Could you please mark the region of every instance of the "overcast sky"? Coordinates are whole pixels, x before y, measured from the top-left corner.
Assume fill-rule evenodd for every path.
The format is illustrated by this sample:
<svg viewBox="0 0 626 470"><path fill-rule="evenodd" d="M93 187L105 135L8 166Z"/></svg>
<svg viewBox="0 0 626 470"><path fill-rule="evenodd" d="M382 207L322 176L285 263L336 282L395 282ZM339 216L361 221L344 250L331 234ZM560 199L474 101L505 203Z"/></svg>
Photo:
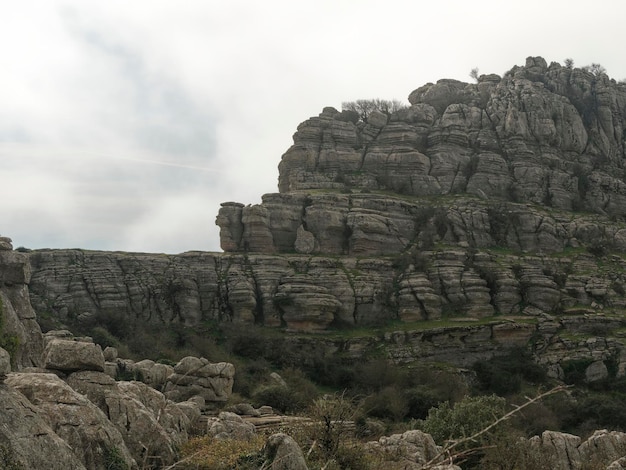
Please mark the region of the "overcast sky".
<svg viewBox="0 0 626 470"><path fill-rule="evenodd" d="M330 105L340 109L342 101L376 97L405 100L411 91L424 84L448 77L470 82L469 70L502 74L531 55L562 63L571 56L579 67L594 62L602 64L613 79L626 79L626 62L624 58L626 3L616 0L527 0L523 2L439 0L435 1L257 0L22 0L2 2L0 15L0 235L12 237L14 246L178 253L191 250L220 251L218 230L214 222L221 202L259 203L262 194L277 191L278 163L291 144L296 125Z"/></svg>

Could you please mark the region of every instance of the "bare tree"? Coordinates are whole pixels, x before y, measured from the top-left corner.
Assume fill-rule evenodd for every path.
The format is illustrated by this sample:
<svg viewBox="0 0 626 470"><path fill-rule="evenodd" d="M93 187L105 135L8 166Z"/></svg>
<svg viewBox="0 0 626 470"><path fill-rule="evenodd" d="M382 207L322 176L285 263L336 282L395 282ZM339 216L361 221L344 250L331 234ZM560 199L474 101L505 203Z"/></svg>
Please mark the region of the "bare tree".
<svg viewBox="0 0 626 470"><path fill-rule="evenodd" d="M386 100L378 98L373 99L360 99L355 101L342 103L342 110L347 111L353 111L357 113L362 121L366 122L370 114L375 111L382 112L389 115L399 110L407 107L405 104L398 100Z"/></svg>

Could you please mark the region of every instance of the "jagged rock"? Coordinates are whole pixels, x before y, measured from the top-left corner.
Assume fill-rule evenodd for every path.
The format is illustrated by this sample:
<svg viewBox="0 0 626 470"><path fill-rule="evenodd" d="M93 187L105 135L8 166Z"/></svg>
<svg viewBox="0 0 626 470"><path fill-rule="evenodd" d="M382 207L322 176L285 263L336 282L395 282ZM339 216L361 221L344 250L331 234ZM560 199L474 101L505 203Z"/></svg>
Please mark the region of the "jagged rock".
<svg viewBox="0 0 626 470"><path fill-rule="evenodd" d="M235 370L233 365L229 363L210 363L207 359L188 356L180 360L174 368L174 373L169 376L164 391L166 396L173 401L184 401L196 395L203 397L208 403L225 402L231 396Z"/></svg>
<svg viewBox="0 0 626 470"><path fill-rule="evenodd" d="M0 434L0 440L5 448L10 451L15 464L27 469L37 469L44 468L52 470L86 470L86 468L67 443L56 434L41 415L41 411L19 392L4 384L0 384Z"/></svg>
<svg viewBox="0 0 626 470"><path fill-rule="evenodd" d="M8 345L13 345L14 349L10 351L14 368L18 370L27 367L37 367L41 365L41 359L43 348L43 339L40 327L36 320L36 315L30 303L28 286L16 284L11 286L0 286L0 314L2 318L2 328Z"/></svg>
<svg viewBox="0 0 626 470"><path fill-rule="evenodd" d="M374 441L367 443L369 450L387 456L389 461L397 461L399 457L406 463L403 468L419 470L425 463L439 457L442 462L445 456L441 454L441 448L437 446L431 436L419 430L406 431L402 434L394 434L390 436L383 436L378 441ZM455 465L442 465L436 467L442 470L461 470Z"/></svg>
<svg viewBox="0 0 626 470"><path fill-rule="evenodd" d="M595 461L607 464L618 460L626 454L626 434L622 432L602 430L597 430L579 446L580 459L581 463Z"/></svg>
<svg viewBox="0 0 626 470"><path fill-rule="evenodd" d="M103 354L105 361L109 362L113 362L114 361L118 358L118 352L116 348L109 346L108 346L103 350Z"/></svg>
<svg viewBox="0 0 626 470"><path fill-rule="evenodd" d="M28 262L28 255L13 251L0 250L0 283L9 285L18 284L28 284L31 278L31 268Z"/></svg>
<svg viewBox="0 0 626 470"><path fill-rule="evenodd" d="M8 237L0 237L0 251L9 251L13 250L12 241L12 239Z"/></svg>
<svg viewBox="0 0 626 470"><path fill-rule="evenodd" d="M278 433L270 436L267 441L264 447L266 462L270 462L268 470L308 470L302 451L296 442L289 435L282 433Z"/></svg>
<svg viewBox="0 0 626 470"><path fill-rule="evenodd" d="M126 395L135 399L145 406L146 409L151 412L155 420L165 431L170 437L171 442L178 447L188 440L190 430L196 418L200 416L200 408L198 404L193 402L188 401L181 405L170 401L160 392L141 382L134 381L132 382L118 382L117 385L119 390Z"/></svg>
<svg viewBox="0 0 626 470"><path fill-rule="evenodd" d="M156 389L160 389L165 386L167 380L174 372L174 367L165 364L157 363L151 360L146 359L138 362L126 365L126 369L130 372L137 372L137 380L149 385Z"/></svg>
<svg viewBox="0 0 626 470"><path fill-rule="evenodd" d="M221 440L226 439L231 439L248 440L256 434L256 430L254 425L245 421L236 413L223 411L219 413L218 417L209 419L207 423L207 434Z"/></svg>
<svg viewBox="0 0 626 470"><path fill-rule="evenodd" d="M588 382L594 382L602 380L608 378L609 376L608 370L606 366L603 361L596 361L591 364L585 369L585 380Z"/></svg>
<svg viewBox="0 0 626 470"><path fill-rule="evenodd" d="M27 397L30 402L37 407L48 424L73 450L86 468L97 470L108 470L107 452L115 448L119 457L129 468L136 468L136 463L128 451L120 433L107 418L103 412L85 397L75 391L54 374L28 373L17 373L9 376L6 382Z"/></svg>
<svg viewBox="0 0 626 470"><path fill-rule="evenodd" d="M120 432L132 456L138 461L142 462L146 460L152 465L166 465L174 462L176 455L174 443L183 439L176 430L176 427L169 427L169 418L165 417L166 428L159 421L159 416L171 410L163 395L147 386L137 383L133 386L129 386L124 382L117 382L107 375L101 372L89 371L78 371L68 376L67 382L73 389L85 395L93 403L103 411ZM186 420L181 416L184 410L180 409L180 413L175 414L174 423Z"/></svg>
<svg viewBox="0 0 626 470"><path fill-rule="evenodd" d="M104 358L101 347L97 344L79 341L74 341L55 339L48 343L44 351L44 367L48 369L52 369L69 372L73 371L82 370L104 371Z"/></svg>
<svg viewBox="0 0 626 470"><path fill-rule="evenodd" d="M614 431L599 430L583 442L579 437L568 434L551 431L544 431L541 436L535 436L529 439L530 448L534 451L539 458L553 469L558 470L578 470L591 463L597 468L604 468L617 469L621 468L619 461L626 451L626 434Z"/></svg>

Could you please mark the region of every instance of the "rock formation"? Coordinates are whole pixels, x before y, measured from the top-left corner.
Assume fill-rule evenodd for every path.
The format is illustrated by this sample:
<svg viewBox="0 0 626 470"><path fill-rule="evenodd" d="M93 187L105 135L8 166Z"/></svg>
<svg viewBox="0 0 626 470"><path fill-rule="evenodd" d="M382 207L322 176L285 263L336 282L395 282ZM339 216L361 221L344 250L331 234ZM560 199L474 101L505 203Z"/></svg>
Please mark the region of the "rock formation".
<svg viewBox="0 0 626 470"><path fill-rule="evenodd" d="M473 85L450 79L424 85L409 94L409 106L392 113L374 112L362 121L356 113L328 108L298 126L293 144L280 159L278 193L264 195L260 204L223 203L217 216L223 253L192 252L176 255L60 250L12 251L11 239L0 237L0 380L0 393L5 404L1 423L16 422L15 427L0 426L0 445L7 443L17 462L32 469L54 452L67 468L104 468L111 451L129 465L170 464L175 458L175 446L185 439L206 401L224 403L232 387L234 368L228 363L211 364L200 358L186 358L173 368L150 361L125 361L91 341L56 332L43 337L34 312L66 324L93 325L105 320L119 328L150 323L196 326L207 320L321 333L338 327L375 326L404 322L399 329L338 340L324 334L280 339L356 360L375 347L396 362L441 361L463 366L531 343L536 358L555 377L562 377L567 361L584 361L587 382L626 373L622 310L626 305L626 172L626 87L600 72L552 64L537 56L501 76L484 74ZM557 448L558 461L585 459L593 446L614 460L610 468L620 468L622 437L598 435L587 445L563 435L544 434L530 443L542 452ZM407 450L427 446L414 432L380 441L378 446ZM147 383L114 381L121 370L143 377ZM268 445L268 453L278 453L285 440L281 435ZM75 430L76 409L89 419ZM421 328L422 321L445 320L436 328ZM226 413L216 430L234 418ZM84 447L84 453L72 451L68 444Z"/></svg>
<svg viewBox="0 0 626 470"><path fill-rule="evenodd" d="M5 250L0 252L0 346L0 383L0 454L3 464L35 469L40 468L62 469L159 468L173 464L178 458L177 449L186 442L207 401L226 401L232 390L234 367L226 363L212 364L201 358L185 358L176 368L151 361L125 362L118 358L115 350L106 349L107 362L100 346L87 337L76 338L68 330L55 330L42 334L29 301L27 284L30 271L27 257L20 253ZM178 386L184 381L188 390L200 391L203 395L187 401L176 388L170 395L177 395L178 402L173 401L151 386L160 387L170 383ZM136 381L115 381L105 370L117 372L121 363L139 372L148 384ZM200 364L200 370L189 368L188 364ZM0 246L6 246L8 238L0 239ZM177 376L175 372L182 372L187 376ZM168 382L170 375L175 382Z"/></svg>
<svg viewBox="0 0 626 470"><path fill-rule="evenodd" d="M383 325L393 320L408 323L461 317L481 321L489 317L495 323L456 330L461 341L445 341L445 334L403 331L375 339L389 345L389 356L401 361L422 358L450 360L461 365L500 352L538 333L537 353L558 377L561 361L584 356L593 348L598 362L588 377L602 377L602 361L618 356L620 374L626 369L621 360L622 342L609 334L622 326L621 310L626 306L626 230L622 224L626 214L625 151L626 86L599 72L547 63L541 57L531 57L502 76L485 74L472 84L449 79L427 84L410 93L408 106L390 114L375 111L362 121L356 113L328 108L299 125L292 144L279 163L279 193L264 195L259 205L224 202L217 216L223 253L190 252L178 255L97 252L78 250L38 250L29 254L33 272L29 290L35 310L67 323L109 318L119 325L162 322L195 325L207 320L262 325L300 331L323 331L337 327Z"/></svg>

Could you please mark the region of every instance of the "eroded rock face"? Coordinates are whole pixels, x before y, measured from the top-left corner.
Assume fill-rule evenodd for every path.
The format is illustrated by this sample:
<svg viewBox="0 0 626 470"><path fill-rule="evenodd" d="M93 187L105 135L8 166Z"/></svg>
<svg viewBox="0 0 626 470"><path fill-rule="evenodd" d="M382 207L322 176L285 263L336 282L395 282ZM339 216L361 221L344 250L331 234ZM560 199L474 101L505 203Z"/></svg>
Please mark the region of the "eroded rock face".
<svg viewBox="0 0 626 470"><path fill-rule="evenodd" d="M626 265L620 253L626 250L626 232L620 219L626 216L626 184L623 177L625 150L626 87L605 76L532 57L503 76L487 75L471 84L449 79L427 84L409 94L410 106L390 114L373 113L363 122L355 114L328 108L298 126L294 141L279 163L279 193L264 195L260 204L223 203L217 218L224 254L188 253L175 256L45 249L29 254L32 263L31 298L38 311L50 311L61 320L105 317L140 325L144 322L180 323L190 326L210 320L312 331L353 325L362 326L462 317L477 320L499 315L536 320L541 358L558 377L561 361L589 353L596 363L589 371L589 381L602 377L604 360L619 349L614 341L588 348L554 337L558 327L570 331L597 323L604 311L620 312L626 305ZM453 334L457 346L436 333L418 345L418 333L393 334L384 341L395 342L389 356L403 360L423 356L470 360L504 351L510 342L520 345L534 327L491 326ZM559 317L552 331L542 316L556 313ZM582 320L575 328L568 321L574 317Z"/></svg>
<svg viewBox="0 0 626 470"><path fill-rule="evenodd" d="M381 437L378 441L372 441L367 444L370 450L389 457L389 462L398 461L399 456L404 463L404 468L418 470L422 468L424 464L432 460L433 463L442 462L436 468L443 470L460 470L459 466L443 463L445 455L441 453L441 447L437 446L431 436L419 430L411 430L404 433Z"/></svg>
<svg viewBox="0 0 626 470"><path fill-rule="evenodd" d="M626 435L620 432L599 430L583 442L579 437L560 432L546 431L540 436L534 436L529 441L530 446L542 462L548 463L554 470L578 470L586 464L594 463L597 467L603 466L620 469L619 459L621 459L626 451Z"/></svg>
<svg viewBox="0 0 626 470"><path fill-rule="evenodd" d="M43 356L44 358L43 362L45 368L57 370L65 372L71 372L79 370L85 370L104 371L104 358L101 347L95 343L69 340L53 339L47 343Z"/></svg>
<svg viewBox="0 0 626 470"><path fill-rule="evenodd" d="M110 464L107 460L107 453L112 449L116 449L121 460L130 468L136 467L135 461L131 456L118 429L109 421L104 413L83 395L75 391L54 374L30 373L11 374L7 379L6 383L26 396L30 402L38 408L48 425L55 430L56 434L68 444L86 468L97 470L107 470Z"/></svg>
<svg viewBox="0 0 626 470"><path fill-rule="evenodd" d="M16 390L4 384L0 384L0 434L0 439L5 447L9 449L16 464L29 469L45 468L53 470L87 470L77 455L73 453L69 445L57 435L46 421L37 407L31 404L27 398Z"/></svg>
<svg viewBox="0 0 626 470"><path fill-rule="evenodd" d="M256 434L256 430L253 424L245 421L237 414L225 411L220 413L217 417L209 418L207 425L207 434L216 438L217 439L231 439L248 440Z"/></svg>
<svg viewBox="0 0 626 470"><path fill-rule="evenodd" d="M83 394L104 412L107 417L120 432L132 456L139 461L149 460L152 465L171 465L176 459L175 444L183 442L187 437L187 432L191 424L183 409L170 402L159 392L139 382L117 382L103 372L87 371L79 371L68 376L67 381L72 388Z"/></svg>
<svg viewBox="0 0 626 470"><path fill-rule="evenodd" d="M19 370L24 367L36 367L41 365L41 356L43 348L43 340L40 327L36 320L36 315L30 303L28 287L31 277L31 269L28 256L11 250L10 238L2 237L0 241L0 313L2 329L5 339L5 347L11 347L12 364L14 368Z"/></svg>
<svg viewBox="0 0 626 470"><path fill-rule="evenodd" d="M174 368L174 373L168 377L165 389L165 396L174 401L184 401L195 396L201 396L207 403L226 402L232 392L235 369L231 363L210 363L207 359L188 356L182 359Z"/></svg>

